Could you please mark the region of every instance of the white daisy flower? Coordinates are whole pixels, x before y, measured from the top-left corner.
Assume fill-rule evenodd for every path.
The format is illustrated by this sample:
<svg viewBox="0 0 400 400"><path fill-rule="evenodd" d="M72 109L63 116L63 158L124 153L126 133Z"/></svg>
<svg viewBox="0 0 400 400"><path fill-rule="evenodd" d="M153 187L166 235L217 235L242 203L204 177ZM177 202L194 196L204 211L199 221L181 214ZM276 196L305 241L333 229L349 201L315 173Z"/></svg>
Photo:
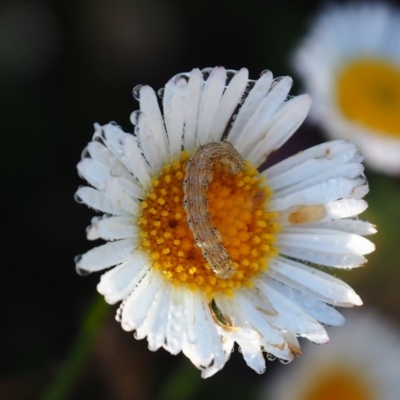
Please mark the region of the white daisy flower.
<svg viewBox="0 0 400 400"><path fill-rule="evenodd" d="M345 320L331 305L348 307L362 304L361 299L348 285L311 265L350 269L366 263L364 255L374 250L374 245L362 236L376 232L372 225L354 218L368 206L362 198L368 191L360 155L354 145L344 140L338 140L316 146L289 158L260 173L257 169L269 154L281 146L296 130L305 118L311 103L310 95L287 97L293 80L289 77L273 79L271 72L265 71L257 81L249 80L247 68L236 72L217 67L175 75L162 90L163 115L160 110L155 92L148 86L136 86L134 96L140 101L140 109L131 115L135 134L125 133L117 124L95 125L95 134L78 166L79 173L91 186L78 188L77 200L105 214L101 217L96 217L87 231L88 240L103 239L109 242L87 252L76 260L78 273L89 273L110 268L101 278L98 290L110 304L123 301L117 316L125 330L134 332L137 339L146 337L151 351L163 347L174 355L182 351L206 377L222 369L237 341L248 365L260 374L266 368L263 353L288 361L301 352L297 337L305 337L316 343L327 343L328 336L322 324L341 325ZM230 162L242 159L242 170L229 171Z"/></svg>
<svg viewBox="0 0 400 400"><path fill-rule="evenodd" d="M382 172L400 176L400 11L393 6L383 3L356 3L358 4L331 5L317 16L308 35L302 42L293 56L293 66L297 73L303 78L306 89L313 97L314 101L310 115L331 137L348 139L356 143L366 158L368 165Z"/></svg>
<svg viewBox="0 0 400 400"><path fill-rule="evenodd" d="M259 399L288 400L398 400L400 391L400 335L396 327L375 313L367 312L363 314L353 315L348 320L345 327L340 330L331 333L331 342L322 348L313 348L307 347L304 355L300 361L285 369L285 373L278 374L270 380L261 394Z"/></svg>

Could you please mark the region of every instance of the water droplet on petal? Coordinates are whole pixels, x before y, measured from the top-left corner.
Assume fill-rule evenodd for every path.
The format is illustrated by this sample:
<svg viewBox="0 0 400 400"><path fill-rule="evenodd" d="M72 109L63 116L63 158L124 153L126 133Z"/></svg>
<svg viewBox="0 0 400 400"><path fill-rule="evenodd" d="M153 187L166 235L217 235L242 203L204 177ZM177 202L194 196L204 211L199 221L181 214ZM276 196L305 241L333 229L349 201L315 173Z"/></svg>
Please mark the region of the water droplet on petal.
<svg viewBox="0 0 400 400"><path fill-rule="evenodd" d="M88 150L88 147L85 147L82 152L81 155L81 160L83 160L87 158L90 158L90 154Z"/></svg>
<svg viewBox="0 0 400 400"><path fill-rule="evenodd" d="M139 334L138 335L137 331L134 331L133 335L136 340L140 340L141 338Z"/></svg>
<svg viewBox="0 0 400 400"><path fill-rule="evenodd" d="M125 321L122 321L121 324L121 326L124 330L129 331L133 330L133 326L129 323Z"/></svg>
<svg viewBox="0 0 400 400"><path fill-rule="evenodd" d="M82 204L84 203L83 199L78 195L78 193L77 191L74 195L74 199L77 203Z"/></svg>
<svg viewBox="0 0 400 400"><path fill-rule="evenodd" d="M276 356L270 353L267 353L266 357L268 361L274 361L276 360Z"/></svg>
<svg viewBox="0 0 400 400"><path fill-rule="evenodd" d="M91 274L91 271L86 270L82 268L77 265L76 268L76 273L77 271L78 275L83 276L87 276Z"/></svg>
<svg viewBox="0 0 400 400"><path fill-rule="evenodd" d="M256 372L260 374L261 374L265 373L266 369L265 365L263 368L258 371Z"/></svg>
<svg viewBox="0 0 400 400"><path fill-rule="evenodd" d="M123 301L120 305L118 309L117 310L116 315L115 317L116 321L121 323L122 319L122 313L125 303L125 301Z"/></svg>
<svg viewBox="0 0 400 400"><path fill-rule="evenodd" d="M141 84L137 85L133 88L133 89L132 93L135 100L140 101L140 90L142 86Z"/></svg>
<svg viewBox="0 0 400 400"><path fill-rule="evenodd" d="M163 99L165 90L165 88L160 88L157 92L157 93L159 97L159 98Z"/></svg>
<svg viewBox="0 0 400 400"><path fill-rule="evenodd" d="M158 347L156 346L152 343L153 344L148 343L148 348L150 351L154 351L158 350Z"/></svg>
<svg viewBox="0 0 400 400"><path fill-rule="evenodd" d="M248 80L246 87L246 91L251 91L251 89L255 86L256 82L255 80Z"/></svg>
<svg viewBox="0 0 400 400"><path fill-rule="evenodd" d="M105 144L103 131L98 131L100 132L96 132L93 136L92 140L96 142L98 142L104 145Z"/></svg>
<svg viewBox="0 0 400 400"><path fill-rule="evenodd" d="M234 76L236 75L237 71L235 70L227 69L226 72L227 77L226 82L226 86L228 86Z"/></svg>
<svg viewBox="0 0 400 400"><path fill-rule="evenodd" d="M207 80L213 69L212 67L207 67L209 68L205 68L201 70L202 76L203 74L203 79L206 80Z"/></svg>
<svg viewBox="0 0 400 400"><path fill-rule="evenodd" d="M137 111L133 111L130 116L130 121L132 124L133 125L137 125L139 120L140 114L141 116L141 111L139 110L135 110Z"/></svg>
<svg viewBox="0 0 400 400"><path fill-rule="evenodd" d="M177 83L179 80L184 79L186 82L189 81L190 74L186 73L180 73L176 75L172 78L175 83Z"/></svg>
<svg viewBox="0 0 400 400"><path fill-rule="evenodd" d="M266 74L272 72L268 69L265 69L261 71L260 76L262 76Z"/></svg>
<svg viewBox="0 0 400 400"><path fill-rule="evenodd" d="M270 91L284 78L282 77L276 77L272 82L270 87Z"/></svg>

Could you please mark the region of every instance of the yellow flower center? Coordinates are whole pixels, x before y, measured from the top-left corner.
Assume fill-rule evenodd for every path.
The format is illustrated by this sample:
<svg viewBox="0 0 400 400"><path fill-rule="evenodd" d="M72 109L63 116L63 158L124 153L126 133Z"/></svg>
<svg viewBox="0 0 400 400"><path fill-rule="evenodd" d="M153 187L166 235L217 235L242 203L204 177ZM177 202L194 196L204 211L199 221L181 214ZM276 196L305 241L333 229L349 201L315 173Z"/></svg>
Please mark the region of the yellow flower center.
<svg viewBox="0 0 400 400"><path fill-rule="evenodd" d="M359 59L350 63L343 68L339 75L337 85L337 98L339 106L346 117L370 128L390 135L400 137L400 67L388 61L369 59Z"/></svg>
<svg viewBox="0 0 400 400"><path fill-rule="evenodd" d="M326 371L314 377L313 382L314 382L303 395L301 399L308 400L377 400L370 385L368 383L365 378L349 370L339 368L330 371Z"/></svg>
<svg viewBox="0 0 400 400"><path fill-rule="evenodd" d="M204 291L210 299L216 291L224 292L228 296L232 296L233 290L242 286L251 287L251 278L267 268L268 259L276 255L278 250L274 247L276 233L278 229L277 224L271 221L277 214L265 212L265 205L271 194L269 188L262 184L263 179L255 168L246 161L243 171L235 175L230 175L217 166L213 171L213 178L206 193L211 223L221 234L221 239L236 271L232 277L227 279L218 278L208 264L194 240L193 235L188 226L186 213L183 207L183 180L185 176L186 163L189 158L188 152L183 152L178 160L173 163L164 165L162 172L152 180L152 188L142 202L142 214L138 221L141 228L142 246L153 260L153 268L161 272L165 278L175 284L184 284L188 289Z"/></svg>

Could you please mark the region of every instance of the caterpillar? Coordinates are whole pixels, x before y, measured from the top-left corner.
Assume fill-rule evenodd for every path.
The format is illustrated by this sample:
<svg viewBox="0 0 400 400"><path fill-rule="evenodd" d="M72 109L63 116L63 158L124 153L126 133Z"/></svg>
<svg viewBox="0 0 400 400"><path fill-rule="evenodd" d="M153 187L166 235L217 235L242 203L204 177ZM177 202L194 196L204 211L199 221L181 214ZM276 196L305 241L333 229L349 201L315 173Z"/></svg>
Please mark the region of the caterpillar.
<svg viewBox="0 0 400 400"><path fill-rule="evenodd" d="M183 189L184 193L183 206L187 215L187 221L189 228L193 234L195 242L217 277L227 279L235 274L235 269L225 247L222 242L222 238L220 232L211 223L211 219L208 209L208 201L206 195L207 189L213 178L213 174L212 170L217 164L221 165L225 172L234 175L242 171L244 165L244 161L242 157L228 140L223 140L225 141L209 143L202 146L196 151L188 161L186 165L186 174L183 183Z"/></svg>

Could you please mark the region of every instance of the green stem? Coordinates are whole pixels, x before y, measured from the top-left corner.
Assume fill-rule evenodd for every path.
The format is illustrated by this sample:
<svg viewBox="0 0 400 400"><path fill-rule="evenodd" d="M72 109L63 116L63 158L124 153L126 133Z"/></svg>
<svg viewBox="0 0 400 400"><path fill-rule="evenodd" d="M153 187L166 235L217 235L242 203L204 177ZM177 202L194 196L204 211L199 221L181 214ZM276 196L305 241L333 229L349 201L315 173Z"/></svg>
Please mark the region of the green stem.
<svg viewBox="0 0 400 400"><path fill-rule="evenodd" d="M66 399L74 384L79 373L83 366L92 347L93 342L96 335L110 309L101 296L96 296L84 318L81 328L81 330L72 347L63 366L42 396L39 400L61 400Z"/></svg>
<svg viewBox="0 0 400 400"><path fill-rule="evenodd" d="M171 374L164 385L161 389L158 395L158 400L188 400L193 397L202 381L199 370L198 370L185 358Z"/></svg>

